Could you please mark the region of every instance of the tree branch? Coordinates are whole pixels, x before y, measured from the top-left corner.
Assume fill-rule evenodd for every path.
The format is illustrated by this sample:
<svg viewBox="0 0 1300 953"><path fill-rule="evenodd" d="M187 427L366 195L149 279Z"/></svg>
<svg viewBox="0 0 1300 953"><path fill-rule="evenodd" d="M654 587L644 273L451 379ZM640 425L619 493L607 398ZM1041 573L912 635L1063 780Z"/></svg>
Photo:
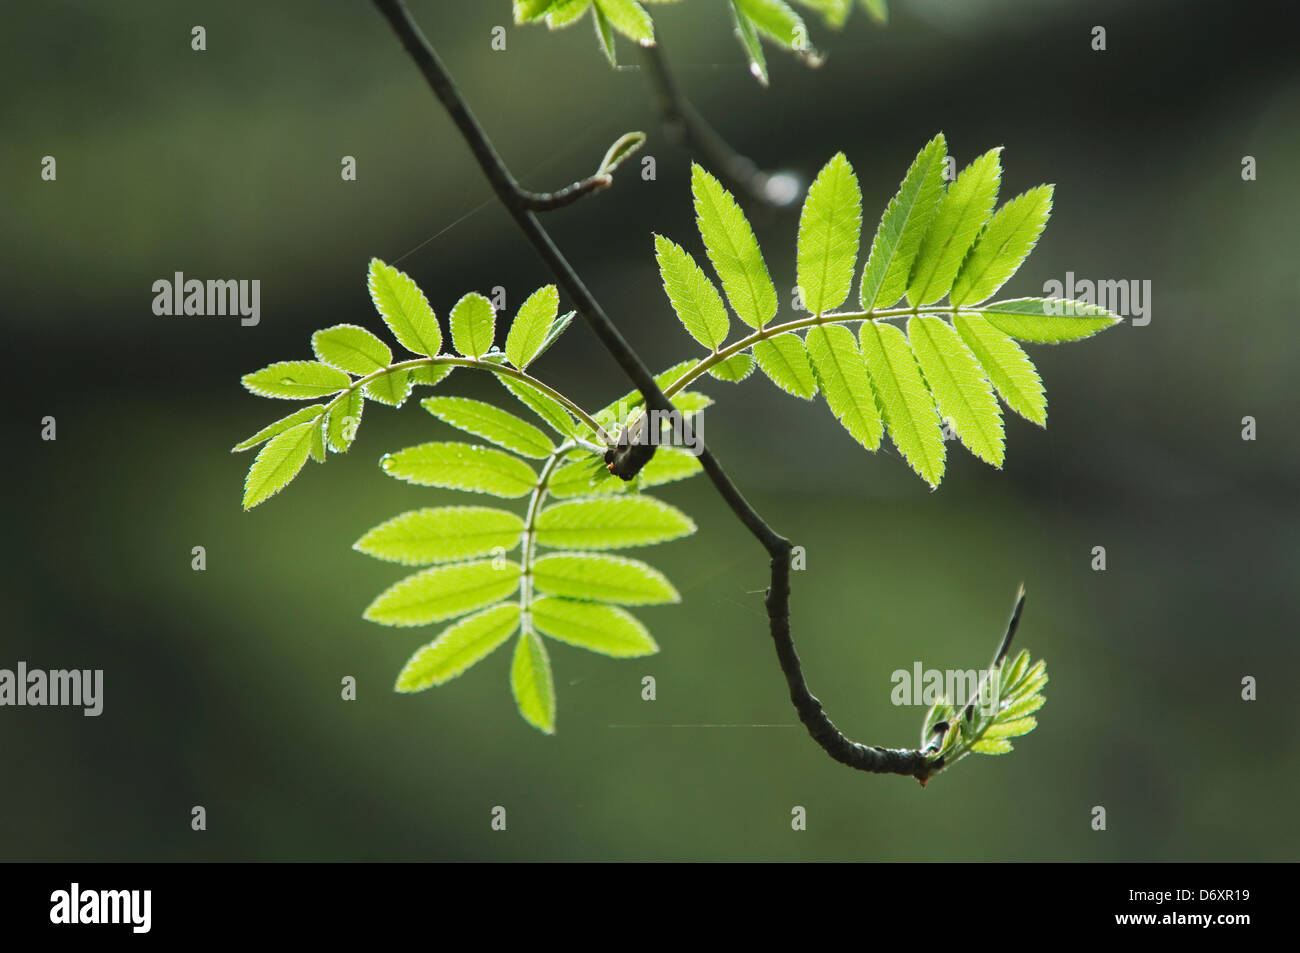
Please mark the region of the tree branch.
<svg viewBox="0 0 1300 953"><path fill-rule="evenodd" d="M668 66L660 39L656 38L655 45L640 48L657 113L664 129L675 142L697 151L713 173L735 189L768 208L787 208L798 198L800 190L797 180L789 173L770 174L762 170L753 160L738 152L718 134L682 93Z"/></svg>
<svg viewBox="0 0 1300 953"><path fill-rule="evenodd" d="M648 408L670 413L673 406L645 366L540 224L529 203L470 110L434 50L411 17L402 0L372 0L392 28L461 133L496 194L604 346L642 395ZM912 776L923 782L941 766L929 760L925 752L915 749L891 749L867 746L851 741L836 728L806 684L791 633L789 617L791 542L773 529L748 502L710 451L702 446L699 459L712 484L740 522L761 543L770 556L771 581L765 598L771 634L795 709L812 738L834 759L857 770ZM628 447L612 447L605 457L612 472L631 480L653 453L653 444L632 442Z"/></svg>

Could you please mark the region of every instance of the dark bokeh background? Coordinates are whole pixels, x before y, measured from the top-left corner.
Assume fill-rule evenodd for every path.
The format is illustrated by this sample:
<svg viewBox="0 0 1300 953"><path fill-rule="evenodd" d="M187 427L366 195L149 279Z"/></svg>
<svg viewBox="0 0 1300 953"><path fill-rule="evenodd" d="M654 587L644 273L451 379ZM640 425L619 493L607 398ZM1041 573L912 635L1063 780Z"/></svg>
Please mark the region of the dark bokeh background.
<svg viewBox="0 0 1300 953"><path fill-rule="evenodd" d="M1020 579L1031 591L1021 637L1053 675L1039 727L1009 758L972 758L922 791L908 779L867 777L835 765L797 728L658 728L671 723L795 724L763 622L764 556L701 478L662 494L698 519L698 535L645 554L680 584L684 604L642 612L664 650L651 660L614 661L556 645L559 734L543 738L514 713L504 651L448 686L409 698L390 691L397 670L428 633L371 626L359 611L401 572L349 550L364 529L404 509L457 499L387 480L374 465L381 453L443 433L419 410L370 408L357 447L249 514L238 506L248 457L227 448L285 410L242 391L238 376L274 360L307 357L310 331L342 320L379 327L363 283L368 258L400 259L442 315L463 292L505 286L512 308L549 277L504 213L388 28L367 3L11 4L3 13L0 271L7 377L1 666L104 668L106 712L96 720L69 709L0 709L0 857L7 859L1294 859L1300 839L1291 812L1298 775L1295 717L1297 529L1294 373L1300 83L1292 38L1263 4L900 2L884 31L856 12L842 34L813 27L830 59L813 72L774 52L771 90L748 77L721 2L655 8L659 31L686 91L726 137L763 164L809 175L841 148L858 169L870 229L916 150L940 128L961 161L1003 143L1006 196L1047 180L1059 186L1052 225L1008 293L1033 294L1063 274L1153 281L1153 321L1076 345L1030 349L1048 386L1050 430L1009 420L1007 466L999 474L954 447L943 487L930 493L891 450L865 454L820 406L803 406L760 379L712 387L707 439L770 522L808 549L808 570L795 576L794 625L810 682L842 729L873 744L912 745L923 712L890 705L890 672L901 667L970 668L988 659ZM658 180L621 175L612 190L546 219L556 239L649 363L662 368L695 352L660 292L649 233L660 230L695 248L685 153L655 128L642 75L605 65L586 21L564 32L508 27L508 52L489 50L490 27L509 23L507 0L415 4L413 8L519 179L541 189L583 176L622 131L647 129ZM190 276L261 279L262 322L153 316L151 283L178 270ZM589 331L577 325L536 369L594 407L628 389ZM793 286L795 210L753 216L779 288ZM447 382L453 393L498 393L467 374ZM340 156L358 157L359 181L340 182ZM1239 700L1242 676L1260 677L1260 700ZM508 806L509 832L489 831L489 810ZM659 701L639 700L642 675L657 676ZM1093 24L1108 27L1108 52L1088 48ZM39 441L39 419L57 417L58 442ZM1241 181L1241 156L1258 157L1259 181ZM207 806L209 830L189 830L193 804ZM339 700L342 676L358 678L359 701ZM192 25L207 27L207 53L190 51ZM808 831L789 830L794 804L809 809ZM1109 571L1090 571L1092 546L1107 547ZM207 547L208 571L190 570L191 546ZM57 182L38 177L45 154L58 158ZM1108 809L1108 831L1090 830L1092 806ZM1258 418L1259 440L1241 440L1242 416Z"/></svg>

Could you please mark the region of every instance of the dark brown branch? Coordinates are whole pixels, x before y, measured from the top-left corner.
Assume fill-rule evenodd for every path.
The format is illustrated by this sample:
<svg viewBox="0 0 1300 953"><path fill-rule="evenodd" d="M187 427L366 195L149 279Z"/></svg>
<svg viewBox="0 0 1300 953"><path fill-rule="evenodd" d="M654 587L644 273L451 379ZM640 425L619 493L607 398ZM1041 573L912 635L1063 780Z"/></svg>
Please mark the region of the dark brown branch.
<svg viewBox="0 0 1300 953"><path fill-rule="evenodd" d="M789 207L799 196L799 187L789 174L770 174L761 169L753 160L738 152L718 134L685 97L668 67L660 39L655 45L641 48L644 68L649 81L657 114L663 127L670 137L680 145L696 151L712 172L735 190L742 192L754 201L770 208Z"/></svg>
<svg viewBox="0 0 1300 953"><path fill-rule="evenodd" d="M541 225L524 195L466 104L437 55L411 17L402 0L372 0L391 26L460 132L497 195L583 317L643 397L648 408L668 412L673 407L652 376ZM937 768L921 750L889 749L862 745L848 739L835 727L807 686L791 633L789 615L791 542L776 532L751 506L709 450L701 448L700 463L719 494L738 519L764 547L770 556L771 582L765 599L772 637L796 712L812 737L834 759L858 770L912 776L924 782ZM629 446L614 447L606 457L612 471L629 480L653 454L653 445L632 441Z"/></svg>
<svg viewBox="0 0 1300 953"><path fill-rule="evenodd" d="M571 204L586 195L609 187L613 180L609 173L598 173L554 192L538 193L517 189L521 201L533 211L548 211Z"/></svg>

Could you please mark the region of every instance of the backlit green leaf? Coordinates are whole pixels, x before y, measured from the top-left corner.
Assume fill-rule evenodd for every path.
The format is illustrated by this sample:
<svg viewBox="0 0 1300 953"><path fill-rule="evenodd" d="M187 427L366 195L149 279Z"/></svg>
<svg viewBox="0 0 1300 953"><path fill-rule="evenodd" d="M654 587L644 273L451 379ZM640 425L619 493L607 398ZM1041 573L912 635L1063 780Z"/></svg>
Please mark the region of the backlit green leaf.
<svg viewBox="0 0 1300 953"><path fill-rule="evenodd" d="M318 418L325 409L325 405L319 404L302 408L274 422L233 447L231 452L241 452L246 451L261 444L296 425L312 421Z"/></svg>
<svg viewBox="0 0 1300 953"><path fill-rule="evenodd" d="M317 425L314 421L295 425L274 437L259 452L246 477L243 506L246 511L283 489L300 471L306 462L312 443L312 431Z"/></svg>
<svg viewBox="0 0 1300 953"><path fill-rule="evenodd" d="M436 417L464 431L478 436L521 455L534 458L546 458L554 452L555 447L542 431L517 417L488 403L461 397L437 396L421 400L421 406Z"/></svg>
<svg viewBox="0 0 1300 953"><path fill-rule="evenodd" d="M518 589L521 568L515 563L503 560L483 560L426 569L400 580L377 597L364 612L364 619L386 625L403 627L422 625L455 617L502 600Z"/></svg>
<svg viewBox="0 0 1300 953"><path fill-rule="evenodd" d="M878 449L883 433L883 424L860 348L851 331L840 324L813 327L807 334L806 343L823 394L833 414L857 441L870 451Z"/></svg>
<svg viewBox="0 0 1300 953"><path fill-rule="evenodd" d="M497 378L514 396L527 406L558 433L566 437L579 435L585 432L586 428L579 425L563 406L548 395L534 386L524 381L502 375Z"/></svg>
<svg viewBox="0 0 1300 953"><path fill-rule="evenodd" d="M962 263L990 215L996 200L1001 177L1000 148L996 148L979 157L960 173L940 201L918 252L907 292L909 302L917 307L939 300L951 290Z"/></svg>
<svg viewBox="0 0 1300 953"><path fill-rule="evenodd" d="M804 343L794 332L788 332L755 343L753 353L758 365L770 379L786 392L810 400L817 392L817 385Z"/></svg>
<svg viewBox="0 0 1300 953"><path fill-rule="evenodd" d="M775 315L777 308L776 292L751 227L730 193L725 190L715 178L698 165L692 165L692 189L698 227L709 257L721 281L729 302L739 318L751 327L761 328Z"/></svg>
<svg viewBox="0 0 1300 953"><path fill-rule="evenodd" d="M477 358L487 353L493 346L495 323L495 312L490 301L479 293L469 293L462 297L453 308L449 319L454 346L458 352L465 356Z"/></svg>
<svg viewBox="0 0 1300 953"><path fill-rule="evenodd" d="M609 22L614 30L644 46L654 45L654 32L652 18L636 0L595 0L596 6Z"/></svg>
<svg viewBox="0 0 1300 953"><path fill-rule="evenodd" d="M655 235L656 257L665 290L675 312L688 332L703 346L715 350L726 338L729 328L729 319L721 297L716 288L688 252L668 239Z"/></svg>
<svg viewBox="0 0 1300 953"><path fill-rule="evenodd" d="M954 330L940 318L932 316L915 316L909 319L908 335L914 354L938 406L941 415L949 419L956 434L973 453L990 464L1000 467L1005 457L1003 428L1000 409L989 382L977 361Z"/></svg>
<svg viewBox="0 0 1300 953"><path fill-rule="evenodd" d="M336 453L346 452L354 440L361 421L364 407L364 396L359 388L348 393L331 409L327 423L327 442L330 450Z"/></svg>
<svg viewBox="0 0 1300 953"><path fill-rule="evenodd" d="M384 342L364 328L355 325L341 324L314 333L312 337L313 352L320 361L345 371L360 375L367 375L388 366L392 363L391 351Z"/></svg>
<svg viewBox="0 0 1300 953"><path fill-rule="evenodd" d="M710 368L709 373L719 380L730 382L740 382L747 378L753 371L755 367L755 362L752 356L746 353L737 353Z"/></svg>
<svg viewBox="0 0 1300 953"><path fill-rule="evenodd" d="M396 691L406 693L420 691L456 678L469 668L489 655L507 641L518 628L520 609L516 603L502 603L460 620L448 628L435 640L417 651L406 664L396 681Z"/></svg>
<svg viewBox="0 0 1300 953"><path fill-rule="evenodd" d="M591 651L614 657L640 657L655 654L659 648L643 625L628 612L615 606L544 596L533 603L532 610L533 622L538 631L549 637Z"/></svg>
<svg viewBox="0 0 1300 953"><path fill-rule="evenodd" d="M946 141L940 133L920 151L886 210L878 227L861 280L860 303L864 310L891 307L904 295L912 268L943 191L942 175L946 156Z"/></svg>
<svg viewBox="0 0 1300 953"><path fill-rule="evenodd" d="M864 320L860 332L860 341L873 389L880 402L891 439L916 472L932 486L937 486L944 475L945 449L934 400L923 379L904 334L893 326Z"/></svg>
<svg viewBox="0 0 1300 953"><path fill-rule="evenodd" d="M441 345L441 332L433 312L422 291L408 275L376 258L371 260L368 279L368 287L376 309L401 345L413 353L432 357L438 355Z"/></svg>
<svg viewBox="0 0 1300 953"><path fill-rule="evenodd" d="M1040 426L1046 426L1047 405L1042 382L1033 364L1023 350L1009 337L988 323L984 318L975 315L957 314L953 320L954 326L1008 406L1017 413Z"/></svg>
<svg viewBox="0 0 1300 953"><path fill-rule="evenodd" d="M526 463L500 450L454 442L430 442L383 456L380 467L389 475L413 484L479 492L507 498L516 498L528 494L537 483L536 474Z"/></svg>
<svg viewBox="0 0 1300 953"><path fill-rule="evenodd" d="M552 672L547 651L540 638L535 632L524 630L517 641L511 668L511 688L520 714L531 725L547 734L553 734L555 730L556 704Z"/></svg>
<svg viewBox="0 0 1300 953"><path fill-rule="evenodd" d="M564 502L553 505L543 510L537 519L537 543L554 548L589 550L617 549L657 543L691 534L697 528L687 515L670 505L646 496L626 496Z"/></svg>
<svg viewBox="0 0 1300 953"><path fill-rule="evenodd" d="M1121 319L1104 308L1083 302L1052 298L1021 298L981 305L963 311L981 315L992 325L1013 338L1033 343L1060 343L1087 338L1119 322Z"/></svg>
<svg viewBox="0 0 1300 953"><path fill-rule="evenodd" d="M287 361L273 364L243 376L242 381L244 387L255 395L266 397L290 399L309 399L330 395L350 386L353 380L342 371L324 364L312 361Z"/></svg>
<svg viewBox="0 0 1300 953"><path fill-rule="evenodd" d="M810 313L819 314L834 310L847 299L854 273L861 231L861 195L853 169L843 153L837 153L823 168L809 189L801 214L797 247L797 277L804 304Z"/></svg>
<svg viewBox="0 0 1300 953"><path fill-rule="evenodd" d="M505 345L506 356L517 369L524 370L538 354L547 335L556 317L558 306L558 291L554 285L547 285L533 292L520 308L510 328Z"/></svg>
<svg viewBox="0 0 1300 953"><path fill-rule="evenodd" d="M629 605L672 603L681 601L677 591L663 574L642 562L624 557L589 553L556 553L538 558L533 565L533 576L539 592L582 600L593 600Z"/></svg>
<svg viewBox="0 0 1300 953"><path fill-rule="evenodd" d="M368 381L363 387L365 397L390 406L400 406L410 394L413 384L411 369L398 368L386 372Z"/></svg>
<svg viewBox="0 0 1300 953"><path fill-rule="evenodd" d="M371 529L352 546L355 550L383 560L410 565L425 565L483 556L496 550L509 551L519 543L524 529L524 521L514 512L487 507L450 506L415 510L403 513Z"/></svg>
<svg viewBox="0 0 1300 953"><path fill-rule="evenodd" d="M950 295L952 305L982 302L993 295L1012 276L1034 247L1049 217L1052 204L1053 186L1045 185L1030 190L1010 201L997 211L981 233L962 265Z"/></svg>

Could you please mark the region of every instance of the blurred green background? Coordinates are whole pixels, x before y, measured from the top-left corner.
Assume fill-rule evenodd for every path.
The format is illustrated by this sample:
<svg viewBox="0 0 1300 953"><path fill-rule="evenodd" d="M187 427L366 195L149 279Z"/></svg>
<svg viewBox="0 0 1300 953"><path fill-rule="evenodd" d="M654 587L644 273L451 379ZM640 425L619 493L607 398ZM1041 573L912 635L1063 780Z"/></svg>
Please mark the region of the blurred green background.
<svg viewBox="0 0 1300 953"><path fill-rule="evenodd" d="M1048 660L1051 681L1039 728L1005 758L972 757L928 786L836 766L797 726L764 624L765 556L700 477L661 493L698 520L698 535L643 553L680 586L683 604L640 611L663 648L655 658L617 662L553 644L560 731L544 738L514 713L504 650L450 685L411 697L390 691L400 665L437 630L389 630L361 620L363 606L403 572L349 549L364 529L405 509L466 499L389 480L374 465L383 452L451 433L417 409L370 408L354 452L308 469L287 492L248 514L238 505L248 456L227 449L288 409L243 392L238 376L275 360L308 357L311 331L343 320L379 328L363 283L368 258L400 259L442 316L465 291L505 287L511 311L549 276L511 223L390 30L367 2L10 4L4 11L0 250L7 379L2 666L104 668L105 713L95 720L68 709L0 709L0 859L621 859L1052 860L1295 859L1300 840L1291 812L1299 773L1295 722L1297 518L1294 374L1300 84L1292 38L1258 4L895 1L887 30L856 11L843 33L812 27L829 59L814 72L773 51L770 90L749 78L721 1L655 7L659 33L685 91L728 139L763 165L808 176L841 148L857 167L869 231L919 146L942 129L960 162L1004 144L1005 197L1046 180L1058 184L1053 222L1007 294L1035 294L1063 275L1152 281L1152 322L1063 348L1030 347L1049 390L1050 430L1008 419L1008 465L998 473L951 445L948 478L931 493L891 449L865 454L821 406L803 406L756 376L737 388L715 382L704 435L755 505L809 554L792 598L796 637L810 683L842 730L870 744L914 745L924 710L890 705L894 669L976 667L988 660L1021 579L1030 593L1019 642ZM564 32L510 26L508 2L413 3L413 10L517 176L530 188L554 188L590 172L608 144L629 128L649 131L658 179L622 173L611 190L545 219L557 241L646 360L657 369L696 353L658 286L651 231L697 248L688 190L689 158L656 128L643 75L604 63L587 20ZM262 280L262 320L155 317L151 284L172 275ZM535 369L593 407L627 390L615 365L579 322ZM751 214L779 289L793 286L796 209ZM450 393L499 396L499 387L465 373L449 380ZM1259 701L1240 701L1242 676L1260 678ZM676 723L770 724L772 728L669 728ZM508 832L489 830L492 806L508 807ZM1241 181L1242 156L1258 157L1258 182ZM343 155L357 157L358 181L339 180ZM339 700L342 676L358 679L358 701ZM490 50L492 26L507 26L508 51ZM194 804L208 809L208 831L189 830ZM808 809L808 831L790 831L792 806ZM57 442L38 439L44 415L57 417ZM43 155L57 157L57 182L40 181ZM640 700L642 676L657 677L658 701ZM1108 28L1108 51L1089 49L1095 24ZM192 546L206 546L208 571L190 570ZM207 28L207 52L189 49L194 24ZM1108 571L1089 569L1094 545L1107 547ZM1093 805L1107 808L1108 831L1090 830ZM1241 440L1242 416L1258 419L1259 440Z"/></svg>

